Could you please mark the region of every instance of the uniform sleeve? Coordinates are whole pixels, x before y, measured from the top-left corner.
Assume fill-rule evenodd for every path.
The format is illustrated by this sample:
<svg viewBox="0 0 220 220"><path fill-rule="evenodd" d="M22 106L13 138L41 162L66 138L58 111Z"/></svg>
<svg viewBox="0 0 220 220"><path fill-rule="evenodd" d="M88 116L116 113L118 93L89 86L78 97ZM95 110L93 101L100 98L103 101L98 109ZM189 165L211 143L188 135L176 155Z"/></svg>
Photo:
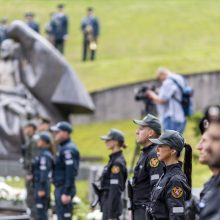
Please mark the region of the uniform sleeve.
<svg viewBox="0 0 220 220"><path fill-rule="evenodd" d="M147 170L149 173L150 182L151 190L153 189L153 188L156 184L163 173L163 166L162 162L160 162L156 156L155 154L155 156L151 156L147 161Z"/></svg>
<svg viewBox="0 0 220 220"><path fill-rule="evenodd" d="M79 165L79 154L76 152L71 151L69 150L65 150L64 153L65 172L65 179L64 190L64 194L69 195L70 192L73 186L75 178L77 174Z"/></svg>
<svg viewBox="0 0 220 220"><path fill-rule="evenodd" d="M166 188L166 196L165 194L166 204L167 205L169 212L169 219L172 220L185 220L184 211L185 213L185 193L183 187L183 183L182 185L181 181L174 177L174 178L171 179Z"/></svg>
<svg viewBox="0 0 220 220"><path fill-rule="evenodd" d="M177 86L170 80L166 80L160 89L159 96L162 100L167 101L170 99L171 99L171 98L177 90Z"/></svg>
<svg viewBox="0 0 220 220"><path fill-rule="evenodd" d="M121 210L122 204L121 195L125 185L125 176L123 168L121 164L117 163L115 163L111 168L110 181L110 185L108 197L109 216L109 218L113 219L118 217L119 213Z"/></svg>
<svg viewBox="0 0 220 220"><path fill-rule="evenodd" d="M39 160L39 181L40 189L38 190L46 191L46 184L48 180L49 172L51 171L52 167L52 162L50 158L45 156L41 156Z"/></svg>

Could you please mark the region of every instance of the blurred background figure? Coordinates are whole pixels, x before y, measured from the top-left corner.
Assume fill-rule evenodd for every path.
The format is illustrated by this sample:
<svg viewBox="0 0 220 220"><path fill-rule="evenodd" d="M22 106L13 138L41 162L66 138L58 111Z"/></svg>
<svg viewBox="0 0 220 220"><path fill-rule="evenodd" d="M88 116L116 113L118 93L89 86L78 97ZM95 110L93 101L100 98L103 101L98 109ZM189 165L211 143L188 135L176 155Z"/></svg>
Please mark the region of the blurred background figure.
<svg viewBox="0 0 220 220"><path fill-rule="evenodd" d="M64 6L63 4L59 4L57 7L57 11L58 10L56 13L52 14L51 25L51 31L50 35L54 38L54 45L63 55L64 51L64 45L68 35L68 18L63 11L64 10Z"/></svg>
<svg viewBox="0 0 220 220"><path fill-rule="evenodd" d="M161 86L159 89L159 94L156 94L155 91L149 90L147 93L148 97L157 105L157 110L159 114L163 127L164 130L174 130L183 133L185 128L186 123L186 119L181 102L182 98L182 92L180 88L179 87L185 88L185 83L184 79L181 75L173 73L169 70L165 68L159 68L157 72L157 77L161 84Z"/></svg>
<svg viewBox="0 0 220 220"><path fill-rule="evenodd" d="M83 53L82 60L86 62L88 50L90 51L90 60L94 60L96 52L98 39L100 31L100 27L98 19L94 16L94 10L92 7L88 7L90 8L87 8L87 16L83 18L82 22L81 23L81 28L83 35Z"/></svg>
<svg viewBox="0 0 220 220"><path fill-rule="evenodd" d="M37 216L36 220L48 220L48 210L50 202L50 187L52 175L53 161L53 157L51 153L50 149L52 142L51 136L50 133L46 132L42 132L38 134L37 142L37 146L39 149L39 154L35 158L33 164L33 175L34 191L34 195L35 203L37 211Z"/></svg>
<svg viewBox="0 0 220 220"><path fill-rule="evenodd" d="M208 127L211 122L216 121L220 119L220 106L218 105L211 105L207 107L204 112L204 116L199 123L199 129L201 134L202 134L206 131Z"/></svg>
<svg viewBox="0 0 220 220"><path fill-rule="evenodd" d="M0 45L2 42L3 41L7 38L7 32L6 34L8 25L8 19L5 17L3 17L0 21Z"/></svg>
<svg viewBox="0 0 220 220"><path fill-rule="evenodd" d="M25 12L25 20L27 25L32 29L38 33L40 32L40 28L38 23L34 20L35 18L35 14L31 12L27 12L26 14Z"/></svg>
<svg viewBox="0 0 220 220"><path fill-rule="evenodd" d="M25 172L25 184L27 193L26 202L28 208L29 208L31 216L31 219L35 220L36 218L37 212L34 199L33 182L33 169L32 171L34 158L38 155L39 151L37 147L35 138L34 137L36 133L37 127L35 123L31 121L28 121L25 126L24 125L23 131L25 142L23 147L24 157L24 161L23 165Z"/></svg>

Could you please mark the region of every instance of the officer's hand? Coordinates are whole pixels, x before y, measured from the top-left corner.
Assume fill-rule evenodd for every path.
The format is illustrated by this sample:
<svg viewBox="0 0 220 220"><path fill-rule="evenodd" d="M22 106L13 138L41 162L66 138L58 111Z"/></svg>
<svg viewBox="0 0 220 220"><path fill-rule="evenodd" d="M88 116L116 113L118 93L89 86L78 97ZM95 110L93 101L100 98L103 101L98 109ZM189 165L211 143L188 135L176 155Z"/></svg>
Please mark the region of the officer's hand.
<svg viewBox="0 0 220 220"><path fill-rule="evenodd" d="M71 196L70 196L63 194L61 196L61 202L65 205L71 202Z"/></svg>
<svg viewBox="0 0 220 220"><path fill-rule="evenodd" d="M44 197L46 193L44 192L46 191L38 191L38 196L40 197Z"/></svg>

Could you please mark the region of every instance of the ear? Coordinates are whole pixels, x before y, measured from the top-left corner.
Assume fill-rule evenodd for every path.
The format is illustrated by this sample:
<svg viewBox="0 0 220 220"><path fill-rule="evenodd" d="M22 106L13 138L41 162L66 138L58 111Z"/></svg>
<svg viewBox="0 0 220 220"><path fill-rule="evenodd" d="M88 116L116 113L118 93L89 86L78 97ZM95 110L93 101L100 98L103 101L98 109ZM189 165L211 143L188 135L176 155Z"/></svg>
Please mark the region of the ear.
<svg viewBox="0 0 220 220"><path fill-rule="evenodd" d="M173 155L177 154L177 151L175 149L171 149L171 155Z"/></svg>
<svg viewBox="0 0 220 220"><path fill-rule="evenodd" d="M154 137L154 130L150 129L149 132L149 138Z"/></svg>

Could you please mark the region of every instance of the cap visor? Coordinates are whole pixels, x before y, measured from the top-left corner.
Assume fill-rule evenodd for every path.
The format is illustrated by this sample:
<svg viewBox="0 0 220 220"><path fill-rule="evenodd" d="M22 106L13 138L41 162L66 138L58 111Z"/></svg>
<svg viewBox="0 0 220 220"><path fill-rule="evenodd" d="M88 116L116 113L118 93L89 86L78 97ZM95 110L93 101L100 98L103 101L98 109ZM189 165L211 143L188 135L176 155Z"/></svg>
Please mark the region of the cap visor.
<svg viewBox="0 0 220 220"><path fill-rule="evenodd" d="M135 120L137 119L133 120L134 123L139 125L146 126L146 122L145 124L142 120Z"/></svg>
<svg viewBox="0 0 220 220"><path fill-rule="evenodd" d="M51 126L53 127L50 127L50 130L54 132L60 131L60 129L55 126Z"/></svg>
<svg viewBox="0 0 220 220"><path fill-rule="evenodd" d="M150 141L151 142L158 145L162 145L163 143L158 139L149 139Z"/></svg>
<svg viewBox="0 0 220 220"><path fill-rule="evenodd" d="M101 136L100 139L103 140L110 140L112 139L108 136Z"/></svg>

